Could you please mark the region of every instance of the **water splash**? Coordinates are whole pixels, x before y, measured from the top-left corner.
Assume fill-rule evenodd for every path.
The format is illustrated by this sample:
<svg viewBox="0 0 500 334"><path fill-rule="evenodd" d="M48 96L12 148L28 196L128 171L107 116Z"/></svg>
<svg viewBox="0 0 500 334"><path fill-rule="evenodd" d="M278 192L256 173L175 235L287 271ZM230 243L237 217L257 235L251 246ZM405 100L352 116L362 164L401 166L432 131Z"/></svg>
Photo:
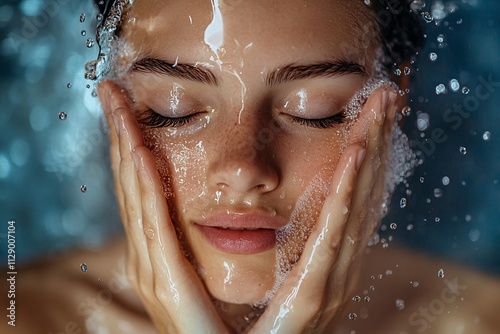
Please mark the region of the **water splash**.
<svg viewBox="0 0 500 334"><path fill-rule="evenodd" d="M219 0L211 0L213 15L212 20L205 30L204 35L204 40L205 42L217 56L219 59L218 51L223 43L223 30L224 32L221 10L220 12Z"/></svg>

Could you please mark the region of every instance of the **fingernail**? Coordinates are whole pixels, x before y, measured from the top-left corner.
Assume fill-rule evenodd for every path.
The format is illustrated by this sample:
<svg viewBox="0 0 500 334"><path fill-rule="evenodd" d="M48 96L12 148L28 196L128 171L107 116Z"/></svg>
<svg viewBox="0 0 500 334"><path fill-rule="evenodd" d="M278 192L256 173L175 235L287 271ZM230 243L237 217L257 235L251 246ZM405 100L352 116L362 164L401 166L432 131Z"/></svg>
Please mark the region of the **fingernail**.
<svg viewBox="0 0 500 334"><path fill-rule="evenodd" d="M140 163L140 159L137 155L135 151L135 150L134 148L131 152L131 154L136 170L139 170Z"/></svg>
<svg viewBox="0 0 500 334"><path fill-rule="evenodd" d="M359 150L356 157L356 163L355 165L356 171L359 171L360 168L365 156L366 151L367 150L363 148Z"/></svg>

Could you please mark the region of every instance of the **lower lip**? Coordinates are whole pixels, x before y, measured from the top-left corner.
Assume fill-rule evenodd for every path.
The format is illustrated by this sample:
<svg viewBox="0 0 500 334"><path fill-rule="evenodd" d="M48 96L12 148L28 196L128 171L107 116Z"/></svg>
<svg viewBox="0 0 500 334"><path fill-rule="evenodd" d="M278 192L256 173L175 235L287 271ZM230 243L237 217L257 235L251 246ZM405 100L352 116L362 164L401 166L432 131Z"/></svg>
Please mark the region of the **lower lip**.
<svg viewBox="0 0 500 334"><path fill-rule="evenodd" d="M234 230L215 227L202 226L198 225L199 229L205 238L217 249L224 252L234 254L254 254L266 251L275 247L276 241L276 237L275 230L271 229L243 230Z"/></svg>

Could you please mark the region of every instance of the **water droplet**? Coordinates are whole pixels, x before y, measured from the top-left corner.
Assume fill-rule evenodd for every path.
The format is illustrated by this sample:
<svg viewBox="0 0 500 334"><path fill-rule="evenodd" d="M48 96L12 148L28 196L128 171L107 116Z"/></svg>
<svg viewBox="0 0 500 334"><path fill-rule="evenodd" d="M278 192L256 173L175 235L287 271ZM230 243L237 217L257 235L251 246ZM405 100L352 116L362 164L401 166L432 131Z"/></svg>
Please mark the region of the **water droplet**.
<svg viewBox="0 0 500 334"><path fill-rule="evenodd" d="M437 60L438 56L436 53L432 52L429 54L429 59L434 62L435 61Z"/></svg>
<svg viewBox="0 0 500 334"><path fill-rule="evenodd" d="M364 0L364 2L366 5L370 5L371 4L371 0Z"/></svg>
<svg viewBox="0 0 500 334"><path fill-rule="evenodd" d="M394 230L397 228L397 224L395 223L391 223L390 226L391 229Z"/></svg>
<svg viewBox="0 0 500 334"><path fill-rule="evenodd" d="M81 185L80 190L83 194L84 193L87 191L87 186L85 185Z"/></svg>
<svg viewBox="0 0 500 334"><path fill-rule="evenodd" d="M370 302L370 300L371 300L369 296L365 296L364 299L365 302Z"/></svg>
<svg viewBox="0 0 500 334"><path fill-rule="evenodd" d="M485 131L482 136L483 140L488 141L491 139L491 133L489 131Z"/></svg>
<svg viewBox="0 0 500 334"><path fill-rule="evenodd" d="M414 228L413 224L408 224L407 227L408 232L409 231L413 230L413 226Z"/></svg>
<svg viewBox="0 0 500 334"><path fill-rule="evenodd" d="M456 21L456 25L457 24L459 25L463 23L463 19L460 19Z"/></svg>
<svg viewBox="0 0 500 334"><path fill-rule="evenodd" d="M459 149L459 152L464 155L467 154L467 149L465 147L461 146Z"/></svg>
<svg viewBox="0 0 500 334"><path fill-rule="evenodd" d="M402 208L406 207L407 203L407 202L406 198L401 198L400 201L400 207Z"/></svg>
<svg viewBox="0 0 500 334"><path fill-rule="evenodd" d="M92 48L94 44L94 43L93 39L90 38L86 40L86 44L87 48Z"/></svg>
<svg viewBox="0 0 500 334"><path fill-rule="evenodd" d="M479 240L480 236L480 231L476 229L472 229L469 233L469 237L470 241L475 242Z"/></svg>
<svg viewBox="0 0 500 334"><path fill-rule="evenodd" d="M86 16L84 13L81 13L79 19L81 23L85 22Z"/></svg>
<svg viewBox="0 0 500 334"><path fill-rule="evenodd" d="M428 12L422 12L421 15L425 22L428 23L432 22L433 20L433 16Z"/></svg>
<svg viewBox="0 0 500 334"><path fill-rule="evenodd" d="M71 88L72 86L72 85L69 81L66 86L67 88Z"/></svg>
<svg viewBox="0 0 500 334"><path fill-rule="evenodd" d="M464 86L462 89L462 93L467 95L468 93L469 95L470 89L468 87Z"/></svg>
<svg viewBox="0 0 500 334"><path fill-rule="evenodd" d="M88 85L87 83L86 88L89 89L90 87L89 83Z"/></svg>
<svg viewBox="0 0 500 334"><path fill-rule="evenodd" d="M408 116L411 114L411 107L407 106L406 106L404 107L403 107L402 111L402 115L407 117Z"/></svg>
<svg viewBox="0 0 500 334"><path fill-rule="evenodd" d="M442 184L446 186L449 185L450 181L449 177L445 176L442 178Z"/></svg>
<svg viewBox="0 0 500 334"><path fill-rule="evenodd" d="M154 238L154 234L155 235L153 230L148 228L149 229L146 229L144 233L145 233L146 237L151 240Z"/></svg>
<svg viewBox="0 0 500 334"><path fill-rule="evenodd" d="M466 222L470 222L472 218L470 214L466 214L465 216L465 220Z"/></svg>
<svg viewBox="0 0 500 334"><path fill-rule="evenodd" d="M402 72L401 71L398 67L394 72L394 73L396 76L400 76Z"/></svg>
<svg viewBox="0 0 500 334"><path fill-rule="evenodd" d="M451 79L449 83L449 85L450 89L454 92L457 92L460 88L460 84L457 79Z"/></svg>
<svg viewBox="0 0 500 334"><path fill-rule="evenodd" d="M385 272L386 276L388 276L392 275L393 271L392 273L392 270L386 270L386 274Z"/></svg>
<svg viewBox="0 0 500 334"><path fill-rule="evenodd" d="M80 266L82 272L87 272L88 268L86 264L87 263L81 263Z"/></svg>
<svg viewBox="0 0 500 334"><path fill-rule="evenodd" d="M434 221L435 219L435 222L440 222L440 218L439 217L435 217Z"/></svg>
<svg viewBox="0 0 500 334"><path fill-rule="evenodd" d="M438 273L438 277L440 278L444 278L444 269L439 269L437 275Z"/></svg>
<svg viewBox="0 0 500 334"><path fill-rule="evenodd" d="M99 277L98 280L100 282L102 282L102 278Z"/></svg>
<svg viewBox="0 0 500 334"><path fill-rule="evenodd" d="M415 288L419 286L419 282L417 281L412 281L410 282L412 286L413 287Z"/></svg>
<svg viewBox="0 0 500 334"><path fill-rule="evenodd" d="M440 85L436 86L435 90L436 94L445 94L446 92L446 86L443 84L438 84Z"/></svg>
<svg viewBox="0 0 500 334"><path fill-rule="evenodd" d="M58 114L58 118L61 120L66 120L67 118L67 114L64 112L59 112Z"/></svg>
<svg viewBox="0 0 500 334"><path fill-rule="evenodd" d="M356 302L359 302L361 299L361 297L357 295L353 297L352 300Z"/></svg>
<svg viewBox="0 0 500 334"><path fill-rule="evenodd" d="M409 67L405 67L404 70L404 75L406 75L406 76L410 74L411 73L411 69Z"/></svg>
<svg viewBox="0 0 500 334"><path fill-rule="evenodd" d="M97 91L96 89L93 89L91 93L91 95L94 99L95 98L98 96Z"/></svg>
<svg viewBox="0 0 500 334"><path fill-rule="evenodd" d="M402 299L398 299L395 301L396 307L399 311L400 311L404 309L405 307L405 301Z"/></svg>
<svg viewBox="0 0 500 334"><path fill-rule="evenodd" d="M351 312L350 314L349 312L348 319L351 320L355 320L357 318L357 314L353 312Z"/></svg>
<svg viewBox="0 0 500 334"><path fill-rule="evenodd" d="M419 181L421 182L419 183L424 183L425 179L424 177L420 177Z"/></svg>
<svg viewBox="0 0 500 334"><path fill-rule="evenodd" d="M437 37L437 42L439 43L443 43L444 41L444 36L443 34L439 34Z"/></svg>
<svg viewBox="0 0 500 334"><path fill-rule="evenodd" d="M442 197L443 193L441 189L439 188L435 188L434 191L434 197L438 198Z"/></svg>
<svg viewBox="0 0 500 334"><path fill-rule="evenodd" d="M102 21L103 19L103 15L101 14L97 14L96 19L98 22Z"/></svg>
<svg viewBox="0 0 500 334"><path fill-rule="evenodd" d="M373 285L369 287L370 292L371 291L375 291L375 287Z"/></svg>
<svg viewBox="0 0 500 334"><path fill-rule="evenodd" d="M417 117L417 127L419 131L424 131L429 127L430 123L430 118L428 113L420 113Z"/></svg>
<svg viewBox="0 0 500 334"><path fill-rule="evenodd" d="M381 275L380 273L378 276L379 279L382 279L383 277L382 273Z"/></svg>
<svg viewBox="0 0 500 334"><path fill-rule="evenodd" d="M82 30L81 33L82 36L85 36L86 35L86 31L84 30Z"/></svg>

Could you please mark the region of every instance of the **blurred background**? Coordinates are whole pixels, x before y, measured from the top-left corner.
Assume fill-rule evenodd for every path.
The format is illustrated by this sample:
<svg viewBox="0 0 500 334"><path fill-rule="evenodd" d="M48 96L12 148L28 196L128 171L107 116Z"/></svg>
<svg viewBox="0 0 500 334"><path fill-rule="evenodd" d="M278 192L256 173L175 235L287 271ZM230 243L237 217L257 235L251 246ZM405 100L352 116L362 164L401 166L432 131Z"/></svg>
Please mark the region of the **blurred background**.
<svg viewBox="0 0 500 334"><path fill-rule="evenodd" d="M7 263L7 229L9 220L16 221L16 263L21 264L43 256L52 257L73 247L92 248L123 232L117 210L109 165L107 132L92 83L84 79L84 63L97 57L98 48L94 41L97 13L90 0L1 0L0 9L0 243L1 266ZM412 81L409 94L411 111L405 118L404 131L409 137L411 145L424 162L415 169L407 184L398 186L394 194L390 210L381 227L380 241L389 245L400 244L500 276L500 156L497 152L500 146L500 2L496 0L458 0L454 1L427 1L425 9L429 14L422 18L426 28L426 47L419 53L415 68L410 73Z"/></svg>

